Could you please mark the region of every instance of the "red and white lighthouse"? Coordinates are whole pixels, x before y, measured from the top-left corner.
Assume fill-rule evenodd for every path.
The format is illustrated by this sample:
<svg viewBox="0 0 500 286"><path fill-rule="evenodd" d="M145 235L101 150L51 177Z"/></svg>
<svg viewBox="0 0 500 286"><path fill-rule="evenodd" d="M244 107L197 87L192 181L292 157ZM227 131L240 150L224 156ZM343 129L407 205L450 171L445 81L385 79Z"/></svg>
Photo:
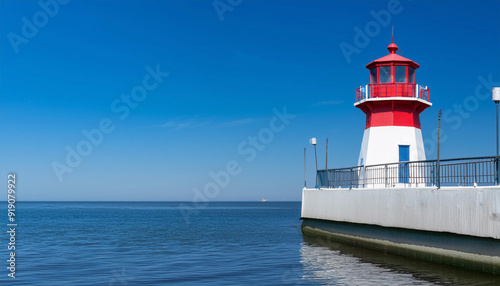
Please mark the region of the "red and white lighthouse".
<svg viewBox="0 0 500 286"><path fill-rule="evenodd" d="M420 67L416 62L396 54L398 48L396 44L392 43L388 46L389 54L370 63L366 67L370 72L370 83L357 89L357 99L354 105L366 114L366 124L358 162L358 166L363 166L408 161L426 160L422 137L419 114L428 107L432 105L429 101L429 91L427 87L415 83L415 70Z"/></svg>

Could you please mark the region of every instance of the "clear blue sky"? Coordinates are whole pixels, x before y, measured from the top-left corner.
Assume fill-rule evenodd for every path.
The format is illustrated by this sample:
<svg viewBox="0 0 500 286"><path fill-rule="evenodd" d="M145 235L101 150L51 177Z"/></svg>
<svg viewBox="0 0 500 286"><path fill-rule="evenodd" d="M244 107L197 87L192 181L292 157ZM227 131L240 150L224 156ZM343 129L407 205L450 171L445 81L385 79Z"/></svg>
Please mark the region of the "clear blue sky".
<svg viewBox="0 0 500 286"><path fill-rule="evenodd" d="M369 74L364 65L386 54L393 24L395 41L403 55L422 65L416 74L416 82L430 87L433 106L421 114L422 128L429 160L436 157L433 131L437 126L437 115L440 107L447 116L443 123L442 158L490 155L495 154L495 106L491 99L491 85L483 88L480 78L500 83L500 1L402 1L387 23L373 25L374 17L371 12L388 11L388 1L232 1L234 8L227 0L211 1L71 1L65 4L43 0L45 10L35 1L4 1L0 1L0 163L1 185L6 186L8 172L18 173L18 199L23 200L193 200L195 187L201 190L213 181L208 172L224 171L228 162L237 163L239 174L230 176L230 182L212 193L210 200L300 200L303 183L303 148L307 146L309 187L313 185L314 165L313 148L307 141L314 136L318 138L319 167L324 168L324 141L329 138L329 166L342 167L356 165L364 127L364 114L353 106L356 88L369 82ZM81 131L96 129L103 118L108 118L114 128L111 133L104 134L101 142L59 181L53 168L54 161L66 165L67 146L74 149L86 138ZM296 115L282 131L273 133L261 151L246 143L249 136L267 136L274 109L282 110L286 106L288 113ZM135 108L128 108L121 100L122 95L141 90L148 66L169 74L159 83L148 77L147 86L156 85ZM367 25L372 27L368 41L347 59L340 48L342 42L355 47L356 26L364 32Z"/></svg>

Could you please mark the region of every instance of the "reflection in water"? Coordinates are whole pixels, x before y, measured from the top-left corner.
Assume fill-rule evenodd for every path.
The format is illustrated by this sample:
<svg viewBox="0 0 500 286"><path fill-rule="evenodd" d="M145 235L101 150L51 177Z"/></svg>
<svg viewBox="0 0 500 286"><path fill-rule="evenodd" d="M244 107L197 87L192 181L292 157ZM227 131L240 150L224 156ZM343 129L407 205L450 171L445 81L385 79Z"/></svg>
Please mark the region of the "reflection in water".
<svg viewBox="0 0 500 286"><path fill-rule="evenodd" d="M304 235L301 250L302 275L300 281L287 281L290 283L299 284L320 283L324 285L500 285L500 276L490 275L485 273L467 270L394 255L338 243L321 238Z"/></svg>

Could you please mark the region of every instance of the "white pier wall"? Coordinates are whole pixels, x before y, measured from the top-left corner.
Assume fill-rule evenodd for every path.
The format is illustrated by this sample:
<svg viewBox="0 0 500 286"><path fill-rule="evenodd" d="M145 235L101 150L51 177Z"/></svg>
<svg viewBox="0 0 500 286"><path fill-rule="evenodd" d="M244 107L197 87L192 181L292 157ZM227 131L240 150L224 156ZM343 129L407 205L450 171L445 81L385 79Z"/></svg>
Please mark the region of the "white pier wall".
<svg viewBox="0 0 500 286"><path fill-rule="evenodd" d="M370 188L348 189L303 189L302 198L302 217L336 221L377 225L382 226L431 231L455 233L459 234L500 239L500 187L445 187L438 189L428 188L392 188L374 189Z"/></svg>

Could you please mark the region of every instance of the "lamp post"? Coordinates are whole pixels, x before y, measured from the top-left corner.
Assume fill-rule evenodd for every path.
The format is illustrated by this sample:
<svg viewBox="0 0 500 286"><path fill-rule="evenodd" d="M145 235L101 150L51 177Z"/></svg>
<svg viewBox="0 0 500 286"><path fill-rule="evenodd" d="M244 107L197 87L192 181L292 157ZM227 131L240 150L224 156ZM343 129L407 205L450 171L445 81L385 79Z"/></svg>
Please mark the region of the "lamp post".
<svg viewBox="0 0 500 286"><path fill-rule="evenodd" d="M438 116L438 141L437 152L437 156L436 167L437 165L436 172L436 184L438 189L440 189L440 179L441 181L440 174L440 131L442 111L440 108Z"/></svg>
<svg viewBox="0 0 500 286"><path fill-rule="evenodd" d="M317 170L318 172L317 163L317 158L316 147L317 141L315 137L314 137L310 139L310 143L314 146L315 156L316 175L316 184L315 188L318 188L318 177Z"/></svg>
<svg viewBox="0 0 500 286"><path fill-rule="evenodd" d="M329 188L329 178L328 173L329 175L328 168L328 137L326 140L326 159L325 164L326 180L326 187Z"/></svg>
<svg viewBox="0 0 500 286"><path fill-rule="evenodd" d="M500 87L493 87L492 92L492 100L495 102L496 106L496 156L497 156L495 160L496 164L496 182L497 186L500 182L499 181L499 174L500 174L498 158L499 154L499 105L498 105L500 101Z"/></svg>

